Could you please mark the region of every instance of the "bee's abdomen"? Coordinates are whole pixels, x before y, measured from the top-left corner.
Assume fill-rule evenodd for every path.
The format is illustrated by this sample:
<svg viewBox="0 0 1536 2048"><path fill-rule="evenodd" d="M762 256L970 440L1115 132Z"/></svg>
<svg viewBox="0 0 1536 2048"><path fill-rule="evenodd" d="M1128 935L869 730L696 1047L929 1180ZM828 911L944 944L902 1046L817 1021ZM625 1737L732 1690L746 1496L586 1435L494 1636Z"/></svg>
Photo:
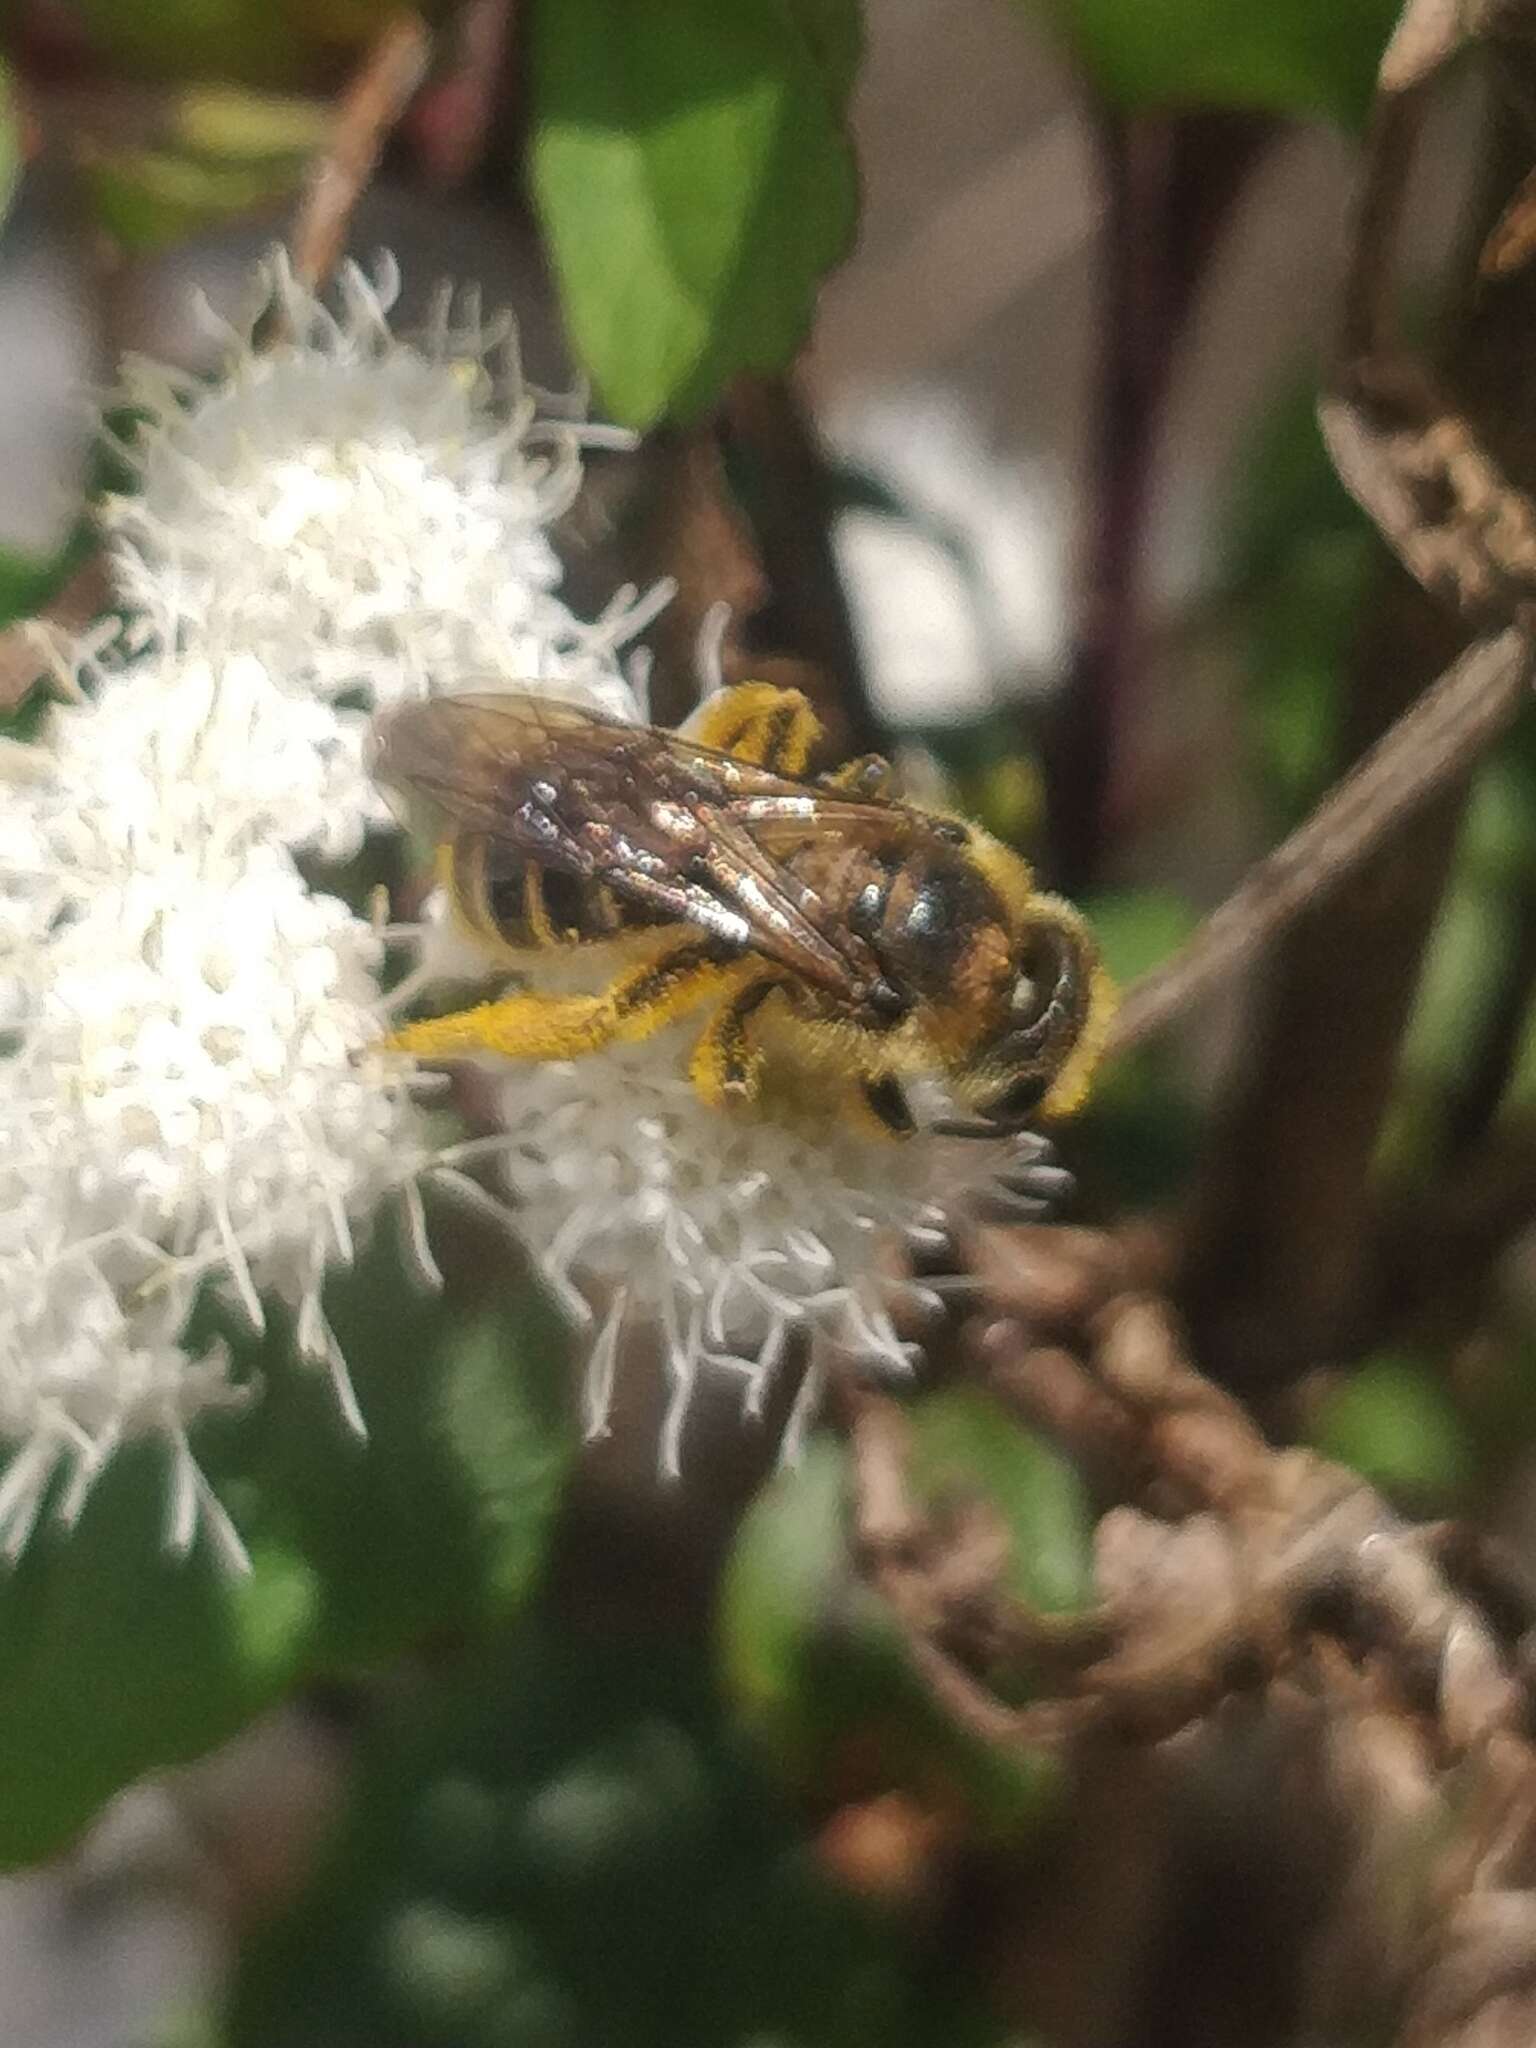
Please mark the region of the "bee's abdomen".
<svg viewBox="0 0 1536 2048"><path fill-rule="evenodd" d="M453 878L461 910L473 927L512 951L536 951L602 941L632 929L649 928L657 922L653 913L619 898L607 885L541 865L497 841L478 835L460 841L454 848Z"/></svg>

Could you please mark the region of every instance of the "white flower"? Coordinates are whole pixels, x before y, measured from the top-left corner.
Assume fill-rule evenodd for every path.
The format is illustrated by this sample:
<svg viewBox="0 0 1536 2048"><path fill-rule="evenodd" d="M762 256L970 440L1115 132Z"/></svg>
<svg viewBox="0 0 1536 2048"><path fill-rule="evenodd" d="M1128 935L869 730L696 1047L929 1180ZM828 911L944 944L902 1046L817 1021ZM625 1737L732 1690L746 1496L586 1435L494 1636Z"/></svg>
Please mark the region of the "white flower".
<svg viewBox="0 0 1536 2048"><path fill-rule="evenodd" d="M293 1307L299 1349L331 1372L343 1410L361 1428L321 1288L386 1202L401 1202L417 1263L430 1274L418 1183L434 1176L466 1190L461 1148L432 1149L407 1062L379 1051L383 1020L405 996L380 997L383 936L352 908L310 886L294 856L336 862L390 818L366 773L368 714L438 690L534 688L622 719L644 715L616 651L653 605L624 591L593 625L565 609L547 529L575 490L580 427L542 420L498 358L506 334L442 308L422 341L395 338L386 323L397 280L344 273L340 317L324 312L277 259L261 280L276 337L257 349L251 325L227 332L223 376L208 386L139 364L130 380L140 492L112 506L112 561L127 625L94 631L61 657L80 701L55 709L43 743L0 755L0 1425L14 1455L0 1480L0 1550L20 1548L57 1473L62 1513L73 1515L117 1442L152 1435L171 1446L171 1535L183 1546L202 1524L232 1558L240 1542L197 1472L187 1432L201 1413L245 1398L225 1354L191 1355L185 1329L201 1288L214 1286L259 1326L268 1296ZM791 1333L812 1327L888 1369L910 1358L890 1313L902 1283L885 1247L892 1234L934 1243L953 1205L1010 1171L1041 1189L1037 1152L916 1135L900 1142L861 1136L834 1117L707 1110L688 1083L686 1022L639 1047L504 1072L498 1149L513 1218L560 1297L593 1328L588 1421L602 1428L622 1330L640 1319L661 1331L675 1384L661 1455L675 1471L690 1391L701 1369L737 1371L754 1407ZM452 932L427 918L409 992L447 971Z"/></svg>
<svg viewBox="0 0 1536 2048"><path fill-rule="evenodd" d="M703 1104L686 1075L695 1026L684 1022L639 1045L613 1048L581 1060L504 1069L498 1097L507 1140L498 1150L499 1168L514 1204L511 1220L558 1298L591 1335L586 1401L589 1432L605 1430L622 1333L633 1324L648 1324L661 1334L672 1387L660 1448L662 1468L677 1473L688 1406L700 1371L725 1371L742 1377L748 1413L760 1412L771 1375L793 1332L818 1330L868 1368L905 1373L917 1352L891 1321L893 1305L936 1309L944 1285L903 1280L895 1252L943 1245L956 1212L981 1195L1019 1203L1034 1213L1064 1181L1038 1138L982 1144L919 1132L899 1140L868 1134L825 1114L796 1121L763 1111L718 1111ZM785 1444L790 1451L817 1395L809 1374Z"/></svg>
<svg viewBox="0 0 1536 2048"><path fill-rule="evenodd" d="M149 866L164 853L197 848L224 862L272 841L335 862L355 853L366 826L387 817L364 767L367 718L283 688L251 653L190 652L145 655L122 666L86 665L95 685L88 700L52 707L43 746L8 749L4 757L46 839L48 871L57 883L89 893L122 872L125 861Z"/></svg>
<svg viewBox="0 0 1536 2048"><path fill-rule="evenodd" d="M508 320L483 325L472 301L457 324L451 296L443 295L427 332L413 340L393 336L386 317L399 289L395 266L382 259L375 281L350 264L339 275L339 317L298 283L281 251L262 270L251 319L222 333L225 361L212 385L139 361L128 366L122 397L139 421L124 451L139 473L140 490L108 504L114 580L125 605L159 616L168 612L199 645L210 633L261 659L282 687L332 701L344 695L375 708L482 679L560 678L582 698L623 713L628 697L613 649L635 624L627 602L595 626L581 623L554 594L561 572L546 529L569 505L579 484L581 442L627 445L629 436L539 414L520 382ZM261 347L252 338L264 318L276 331Z"/></svg>
<svg viewBox="0 0 1536 2048"><path fill-rule="evenodd" d="M225 378L209 388L140 364L131 381L142 492L113 506L113 566L124 614L57 653L74 701L54 708L42 742L0 756L0 1437L16 1448L0 1482L0 1549L22 1546L56 1472L67 1472L60 1511L74 1515L113 1447L127 1437L163 1437L172 1452L171 1536L184 1546L201 1522L229 1557L240 1543L195 1468L187 1430L203 1410L242 1398L222 1351L192 1357L183 1334L201 1288L214 1286L260 1326L265 1296L292 1306L299 1349L331 1372L344 1413L363 1427L322 1303L322 1286L385 1201L401 1202L416 1262L430 1274L418 1182L434 1165L406 1063L380 1054L382 936L351 909L309 886L292 856L342 860L389 817L365 767L368 709L436 688L557 681L563 694L634 717L615 650L645 610L624 593L596 625L583 625L552 595L559 571L544 530L575 488L577 430L544 428L488 372L498 335L442 317L423 348L392 340L384 318L396 281L345 274L341 320L325 314L276 261L263 283L288 337L258 354L247 333L230 335Z"/></svg>
<svg viewBox="0 0 1536 2048"><path fill-rule="evenodd" d="M339 901L311 893L279 846L250 851L233 863L209 857L207 846L174 848L100 886L23 963L18 1044L5 1064L0 1123L9 1201L0 1246L0 1434L33 1447L27 1466L42 1485L60 1455L92 1474L119 1439L154 1432L184 1448L187 1424L207 1405L232 1394L222 1360L192 1361L178 1336L202 1284L218 1283L259 1327L265 1293L294 1306L300 1349L332 1372L345 1413L362 1427L320 1297L327 1269L351 1262L355 1233L392 1194L418 1205L412 1181L429 1157L402 1079L376 1052L378 936ZM7 1535L24 1537L37 1500L12 1488L17 1518Z"/></svg>

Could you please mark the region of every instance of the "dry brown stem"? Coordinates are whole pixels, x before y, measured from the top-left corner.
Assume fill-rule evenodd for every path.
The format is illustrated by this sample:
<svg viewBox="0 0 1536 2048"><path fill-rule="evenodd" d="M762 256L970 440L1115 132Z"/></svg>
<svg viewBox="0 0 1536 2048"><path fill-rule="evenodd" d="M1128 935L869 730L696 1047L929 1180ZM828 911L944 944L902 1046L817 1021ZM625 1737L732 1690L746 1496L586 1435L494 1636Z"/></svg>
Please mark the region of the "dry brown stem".
<svg viewBox="0 0 1536 2048"><path fill-rule="evenodd" d="M1508 1637L1445 1570L1446 1532L1409 1525L1362 1479L1308 1451L1273 1448L1238 1403L1194 1368L1167 1301L1135 1285L1135 1259L1111 1236L1037 1228L985 1234L987 1271L1001 1271L1011 1236L1020 1244L1002 1316L994 1309L973 1326L969 1353L991 1388L1026 1421L1059 1434L1103 1475L1115 1475L1125 1504L1102 1517L1096 1543L1100 1604L1070 1619L1025 1613L1002 1588L1006 1559L982 1503L929 1513L907 1484L907 1425L895 1404L863 1392L847 1394L856 1483L856 1532L861 1558L907 1630L915 1662L942 1708L977 1737L996 1744L1062 1744L1091 1736L1158 1743L1211 1717L1233 1693L1296 1693L1312 1702L1333 1794L1352 1822L1357 1847L1340 1904L1374 1931L1370 1994L1400 2012L1402 2048L1471 2048L1535 2038L1536 1958L1536 1764L1526 1674ZM1027 1655L1041 1696L1023 1709L996 1698L983 1675L993 1656ZM1325 1946L1315 1989L1320 2010L1364 1996L1364 1980ZM1519 1590L1502 1587L1496 1607L1518 1608Z"/></svg>
<svg viewBox="0 0 1536 2048"><path fill-rule="evenodd" d="M388 19L338 105L332 140L310 169L291 230L290 243L296 275L313 290L327 281L342 253L353 214L377 167L386 142L425 74L430 48L429 34L419 15L406 11Z"/></svg>
<svg viewBox="0 0 1536 2048"><path fill-rule="evenodd" d="M1267 949L1304 909L1327 898L1377 846L1483 752L1511 721L1529 683L1533 655L1526 630L1513 628L1474 644L1336 787L1305 823L1260 863L1179 951L1130 986L1109 1036L1108 1055L1123 1054L1145 1041Z"/></svg>
<svg viewBox="0 0 1536 2048"><path fill-rule="evenodd" d="M1410 0L1384 62L1370 134L1341 318L1340 367L1320 410L1324 433L1341 478L1421 585L1459 608L1484 636L1390 728L1301 828L1256 867L1175 956L1131 987L1112 1034L1110 1051L1122 1052L1142 1042L1274 943L1304 909L1323 900L1437 792L1449 788L1510 721L1527 685L1536 583L1536 504L1506 476L1469 419L1396 344L1392 289L1405 194L1423 111L1422 85L1490 16L1486 5L1469 11L1456 0ZM1511 263L1525 216L1517 197L1499 245Z"/></svg>

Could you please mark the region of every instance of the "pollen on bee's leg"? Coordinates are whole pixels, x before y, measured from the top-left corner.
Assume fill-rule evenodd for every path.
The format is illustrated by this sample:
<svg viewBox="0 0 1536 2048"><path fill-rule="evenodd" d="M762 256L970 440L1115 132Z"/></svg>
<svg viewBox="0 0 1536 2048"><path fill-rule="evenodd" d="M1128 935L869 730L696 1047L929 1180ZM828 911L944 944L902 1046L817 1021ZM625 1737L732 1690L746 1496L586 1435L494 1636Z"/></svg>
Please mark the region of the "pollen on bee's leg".
<svg viewBox="0 0 1536 2048"><path fill-rule="evenodd" d="M690 1062L689 1077L694 1090L708 1107L721 1108L731 1101L750 1102L759 1092L764 1056L760 1047L754 1044L749 1033L749 1018L780 985L772 976L760 976L750 966L745 970L752 978L720 1005L701 1034Z"/></svg>
<svg viewBox="0 0 1536 2048"><path fill-rule="evenodd" d="M605 998L517 995L440 1018L421 1020L396 1029L382 1040L383 1048L425 1059L461 1057L484 1050L517 1059L560 1059L576 1057L600 1047L612 1034L612 1007Z"/></svg>
<svg viewBox="0 0 1536 2048"><path fill-rule="evenodd" d="M403 1053L422 1058L449 1057L477 1050L488 1049L489 1043L479 1008L438 1018L419 1020L397 1028L384 1036L380 1042L382 1051Z"/></svg>
<svg viewBox="0 0 1536 2048"><path fill-rule="evenodd" d="M688 730L702 744L732 755L736 759L790 777L801 775L821 734L820 724L803 693L760 681L748 681L732 686L705 700L690 720Z"/></svg>

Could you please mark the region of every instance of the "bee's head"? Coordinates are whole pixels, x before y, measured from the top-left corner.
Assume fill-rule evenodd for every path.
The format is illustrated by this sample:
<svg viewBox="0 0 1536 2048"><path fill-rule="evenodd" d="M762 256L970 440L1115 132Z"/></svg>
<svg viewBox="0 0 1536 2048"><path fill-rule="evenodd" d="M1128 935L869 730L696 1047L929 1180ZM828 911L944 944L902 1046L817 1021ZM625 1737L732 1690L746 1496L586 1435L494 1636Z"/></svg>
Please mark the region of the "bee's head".
<svg viewBox="0 0 1536 2048"><path fill-rule="evenodd" d="M1066 1115L1080 1103L1101 1047L1113 1003L1112 988L1087 929L1068 906L1039 897L1022 921L1012 960L1012 977L1003 1024L981 1047L957 1083L973 1121L949 1126L968 1135L1002 1135L1025 1128L1039 1117Z"/></svg>

